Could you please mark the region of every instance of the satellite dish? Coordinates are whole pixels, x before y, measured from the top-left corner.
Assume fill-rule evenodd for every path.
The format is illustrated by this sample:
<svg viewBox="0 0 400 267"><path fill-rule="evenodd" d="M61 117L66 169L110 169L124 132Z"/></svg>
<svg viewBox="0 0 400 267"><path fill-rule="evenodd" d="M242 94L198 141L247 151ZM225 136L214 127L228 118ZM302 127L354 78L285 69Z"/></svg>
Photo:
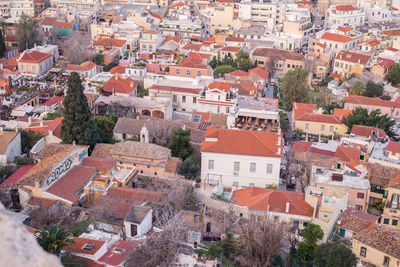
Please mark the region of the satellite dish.
<svg viewBox="0 0 400 267"><path fill-rule="evenodd" d="M341 220L338 220L337 223L339 226L341 224Z"/></svg>

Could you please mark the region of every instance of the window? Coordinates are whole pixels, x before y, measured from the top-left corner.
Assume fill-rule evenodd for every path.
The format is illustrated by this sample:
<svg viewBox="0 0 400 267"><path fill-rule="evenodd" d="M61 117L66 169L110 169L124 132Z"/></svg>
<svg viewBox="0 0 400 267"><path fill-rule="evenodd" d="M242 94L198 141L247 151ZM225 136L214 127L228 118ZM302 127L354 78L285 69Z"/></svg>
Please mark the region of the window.
<svg viewBox="0 0 400 267"><path fill-rule="evenodd" d="M249 183L249 187L254 187L256 185L253 183Z"/></svg>
<svg viewBox="0 0 400 267"><path fill-rule="evenodd" d="M202 72L201 71L197 71L197 76L201 76L202 74Z"/></svg>
<svg viewBox="0 0 400 267"><path fill-rule="evenodd" d="M384 256L383 266L384 265L385 266L389 266L390 258L386 256Z"/></svg>
<svg viewBox="0 0 400 267"><path fill-rule="evenodd" d="M357 193L357 198L362 199L364 199L364 193Z"/></svg>
<svg viewBox="0 0 400 267"><path fill-rule="evenodd" d="M306 123L305 125L305 129L309 129L309 123Z"/></svg>
<svg viewBox="0 0 400 267"><path fill-rule="evenodd" d="M362 162L365 158L365 156L364 155L360 155L359 158Z"/></svg>
<svg viewBox="0 0 400 267"><path fill-rule="evenodd" d="M384 218L383 224L389 224L389 219L388 218Z"/></svg>
<svg viewBox="0 0 400 267"><path fill-rule="evenodd" d="M189 70L187 70L186 73L187 76L191 76L191 71Z"/></svg>
<svg viewBox="0 0 400 267"><path fill-rule="evenodd" d="M197 98L195 97L193 97L193 103L197 103Z"/></svg>
<svg viewBox="0 0 400 267"><path fill-rule="evenodd" d="M208 163L208 168L209 170L213 170L214 168L214 160L209 160Z"/></svg>
<svg viewBox="0 0 400 267"><path fill-rule="evenodd" d="M256 172L256 163L250 163L250 172Z"/></svg>
<svg viewBox="0 0 400 267"><path fill-rule="evenodd" d="M270 174L271 174L273 169L273 165L271 164L267 164L267 173Z"/></svg>
<svg viewBox="0 0 400 267"><path fill-rule="evenodd" d="M398 224L398 220L394 219L392 221L392 225L397 226Z"/></svg>
<svg viewBox="0 0 400 267"><path fill-rule="evenodd" d="M175 72L176 75L180 75L180 69L176 69Z"/></svg>
<svg viewBox="0 0 400 267"><path fill-rule="evenodd" d="M365 247L361 247L360 250L360 256L366 257L367 249Z"/></svg>
<svg viewBox="0 0 400 267"><path fill-rule="evenodd" d="M177 96L175 95L173 95L173 102L177 102Z"/></svg>
<svg viewBox="0 0 400 267"><path fill-rule="evenodd" d="M239 185L238 182L233 182L233 186L237 186L236 187Z"/></svg>
<svg viewBox="0 0 400 267"><path fill-rule="evenodd" d="M182 102L186 102L186 96L182 96Z"/></svg>
<svg viewBox="0 0 400 267"><path fill-rule="evenodd" d="M229 113L229 107L226 107L226 113Z"/></svg>
<svg viewBox="0 0 400 267"><path fill-rule="evenodd" d="M234 162L234 171L237 172L240 170L240 162Z"/></svg>
<svg viewBox="0 0 400 267"><path fill-rule="evenodd" d="M325 131L325 125L321 125L321 131Z"/></svg>

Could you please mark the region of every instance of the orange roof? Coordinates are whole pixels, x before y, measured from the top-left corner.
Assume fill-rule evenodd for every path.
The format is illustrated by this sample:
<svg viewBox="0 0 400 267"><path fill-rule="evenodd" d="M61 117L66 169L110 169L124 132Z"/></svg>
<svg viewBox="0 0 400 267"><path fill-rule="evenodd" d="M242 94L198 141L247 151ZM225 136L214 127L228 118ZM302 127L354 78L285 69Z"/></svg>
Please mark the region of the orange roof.
<svg viewBox="0 0 400 267"><path fill-rule="evenodd" d="M72 23L64 22L57 21L56 24L56 25L58 28L69 29L73 29L73 25Z"/></svg>
<svg viewBox="0 0 400 267"><path fill-rule="evenodd" d="M201 148L201 152L244 155L268 157L275 157L282 158L282 151L283 139L282 134L277 133L240 130L235 130L207 128L205 135L205 141L203 141Z"/></svg>
<svg viewBox="0 0 400 267"><path fill-rule="evenodd" d="M346 32L345 33L349 31L353 30L353 27L348 26L346 27L339 26L338 28L337 26L337 30L342 32Z"/></svg>
<svg viewBox="0 0 400 267"><path fill-rule="evenodd" d="M374 38L375 39L370 39L364 42L371 46L378 46L381 42L378 40Z"/></svg>
<svg viewBox="0 0 400 267"><path fill-rule="evenodd" d="M95 46L112 47L123 47L124 45L127 41L125 40L116 39L106 38L101 38L96 41L93 42L94 47Z"/></svg>
<svg viewBox="0 0 400 267"><path fill-rule="evenodd" d="M28 52L27 50L25 51L24 51L21 57L18 61L20 62L33 63L39 63L51 57L49 54L36 51Z"/></svg>
<svg viewBox="0 0 400 267"><path fill-rule="evenodd" d="M300 116L306 113L312 113L316 111L316 104L312 104L304 103L293 102L293 108L294 118L296 119Z"/></svg>
<svg viewBox="0 0 400 267"><path fill-rule="evenodd" d="M305 194L303 193L284 191L274 190L263 188L251 187L253 188L248 188L234 191L232 198L232 202L236 205L241 206L246 206L250 210L268 211L280 213L285 213L296 215L306 216L311 217L313 216L313 207L305 201ZM287 213L286 211L286 206L289 202L289 209Z"/></svg>
<svg viewBox="0 0 400 267"><path fill-rule="evenodd" d="M50 131L53 131L53 135L57 136L57 137L61 138L61 136L58 136L59 132L58 133L57 128L61 128L63 117L59 117L52 120L45 121L39 122L34 122L26 128L24 130L39 133L42 135L48 135Z"/></svg>
<svg viewBox="0 0 400 267"><path fill-rule="evenodd" d="M384 31L385 34L391 36L400 36L400 28L396 29L393 29Z"/></svg>
<svg viewBox="0 0 400 267"><path fill-rule="evenodd" d="M225 82L214 82L210 84L209 85L206 90L206 91L210 91L216 89L223 91L227 93L232 87L232 84Z"/></svg>
<svg viewBox="0 0 400 267"><path fill-rule="evenodd" d="M241 77L245 76L249 76L249 73L241 70L238 70L234 71L230 73L229 74L229 75L234 76L241 76Z"/></svg>
<svg viewBox="0 0 400 267"><path fill-rule="evenodd" d="M116 66L109 70L109 73L114 74L124 74L125 72L125 68L119 65Z"/></svg>
<svg viewBox="0 0 400 267"><path fill-rule="evenodd" d="M111 159L98 158L94 157L86 157L82 159L81 165L83 165L96 168L97 170L104 171L108 171L112 169L116 164L116 161Z"/></svg>
<svg viewBox="0 0 400 267"><path fill-rule="evenodd" d="M185 6L184 5L184 3L183 2L179 2L174 4L173 4L168 7L171 9L177 7Z"/></svg>
<svg viewBox="0 0 400 267"><path fill-rule="evenodd" d="M316 113L304 113L296 118L296 120L303 121L319 122L335 124L342 124L342 123L341 119L333 115L322 114Z"/></svg>
<svg viewBox="0 0 400 267"><path fill-rule="evenodd" d="M91 70L96 67L96 64L94 62L90 61L85 61L79 65L73 64L68 64L66 70L69 71L75 71L79 72L83 71L87 71Z"/></svg>
<svg viewBox="0 0 400 267"><path fill-rule="evenodd" d="M107 243L104 241L92 239L76 237L73 237L74 242L72 245L63 247L64 252L65 251L69 251L75 253L85 254L92 255L96 254L100 249L102 247ZM88 244L92 244L96 246L94 248L90 250L84 249L85 245L87 245Z"/></svg>
<svg viewBox="0 0 400 267"><path fill-rule="evenodd" d="M126 78L118 77L118 75L114 76L108 80L103 90L110 93L130 94L134 91L135 91L138 85L134 82L134 80L130 78Z"/></svg>
<svg viewBox="0 0 400 267"><path fill-rule="evenodd" d="M331 41L344 43L349 42L353 40L351 37L343 35L333 33L329 32L325 32L321 37L320 39L327 40Z"/></svg>
<svg viewBox="0 0 400 267"><path fill-rule="evenodd" d="M387 136L384 130L376 127L370 126L357 125L353 125L351 132L351 134L353 134L357 136L369 137L371 136L373 132L379 132L380 137L385 137Z"/></svg>
<svg viewBox="0 0 400 267"><path fill-rule="evenodd" d="M249 73L254 73L256 74L261 78L265 80L268 78L269 74L269 72L259 67L255 67L257 68L251 69L250 68Z"/></svg>
<svg viewBox="0 0 400 267"><path fill-rule="evenodd" d="M207 69L208 67L207 65L203 64L202 60L203 56L201 54L197 53L191 53L190 55L181 62L180 66L190 68L196 68Z"/></svg>
<svg viewBox="0 0 400 267"><path fill-rule="evenodd" d="M344 98L344 102L364 106L364 105L368 106L383 107L399 107L400 105L400 104L395 102L379 99L381 98L372 98L363 96L355 95L348 95L348 96Z"/></svg>
<svg viewBox="0 0 400 267"><path fill-rule="evenodd" d="M338 5L334 8L336 8L336 10L341 11L354 11L359 9L354 7L355 6L349 5Z"/></svg>
<svg viewBox="0 0 400 267"><path fill-rule="evenodd" d="M314 142L308 141L295 141L294 146L293 144L292 151L295 152L307 152L313 143Z"/></svg>
<svg viewBox="0 0 400 267"><path fill-rule="evenodd" d="M226 37L225 40L227 42L245 42L245 38L239 37Z"/></svg>
<svg viewBox="0 0 400 267"><path fill-rule="evenodd" d="M348 62L360 64L365 65L367 64L371 57L372 56L368 55L352 52L343 50L336 55L335 59L338 60L342 60Z"/></svg>
<svg viewBox="0 0 400 267"><path fill-rule="evenodd" d="M389 141L389 142L385 149L387 151L393 152L400 153L400 142L393 141Z"/></svg>
<svg viewBox="0 0 400 267"><path fill-rule="evenodd" d="M227 46L223 47L221 51L234 52L236 53L240 51L240 48L238 47Z"/></svg>
<svg viewBox="0 0 400 267"><path fill-rule="evenodd" d="M341 146L339 146L336 151L334 156L344 161L352 164L359 161L360 159L361 150L356 148Z"/></svg>
<svg viewBox="0 0 400 267"><path fill-rule="evenodd" d="M322 47L324 49L328 46L324 44L318 42L317 44L316 42L316 45Z"/></svg>
<svg viewBox="0 0 400 267"><path fill-rule="evenodd" d="M341 109L335 108L334 111L334 116L341 118L345 118L350 115L352 114L352 110L345 109Z"/></svg>

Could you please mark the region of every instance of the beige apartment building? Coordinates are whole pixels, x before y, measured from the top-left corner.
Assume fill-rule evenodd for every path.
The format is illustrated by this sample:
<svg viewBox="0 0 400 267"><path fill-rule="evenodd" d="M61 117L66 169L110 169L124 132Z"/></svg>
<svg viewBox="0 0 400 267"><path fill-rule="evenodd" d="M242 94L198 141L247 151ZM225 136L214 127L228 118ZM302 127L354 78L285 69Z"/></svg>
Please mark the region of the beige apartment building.
<svg viewBox="0 0 400 267"><path fill-rule="evenodd" d="M52 68L53 64L53 58L54 57L49 54L44 53L36 51L31 51L27 50L22 53L22 55L17 59L18 65L18 69L20 73L39 75L45 74L48 70Z"/></svg>

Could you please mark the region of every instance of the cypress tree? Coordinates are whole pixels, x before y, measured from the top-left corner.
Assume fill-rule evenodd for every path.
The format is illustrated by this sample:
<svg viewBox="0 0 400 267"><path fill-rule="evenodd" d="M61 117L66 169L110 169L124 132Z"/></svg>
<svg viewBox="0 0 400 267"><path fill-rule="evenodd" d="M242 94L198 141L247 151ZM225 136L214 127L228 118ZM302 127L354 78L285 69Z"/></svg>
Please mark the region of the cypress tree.
<svg viewBox="0 0 400 267"><path fill-rule="evenodd" d="M5 43L2 32L0 29L0 58L3 58L6 52L6 48Z"/></svg>
<svg viewBox="0 0 400 267"><path fill-rule="evenodd" d="M74 140L77 144L84 145L91 145L94 141L94 125L91 119L91 115L86 96L83 93L84 88L78 73L72 71L67 83L67 95L66 95L63 103L64 107L64 120L62 121L61 132L63 143L72 143Z"/></svg>

